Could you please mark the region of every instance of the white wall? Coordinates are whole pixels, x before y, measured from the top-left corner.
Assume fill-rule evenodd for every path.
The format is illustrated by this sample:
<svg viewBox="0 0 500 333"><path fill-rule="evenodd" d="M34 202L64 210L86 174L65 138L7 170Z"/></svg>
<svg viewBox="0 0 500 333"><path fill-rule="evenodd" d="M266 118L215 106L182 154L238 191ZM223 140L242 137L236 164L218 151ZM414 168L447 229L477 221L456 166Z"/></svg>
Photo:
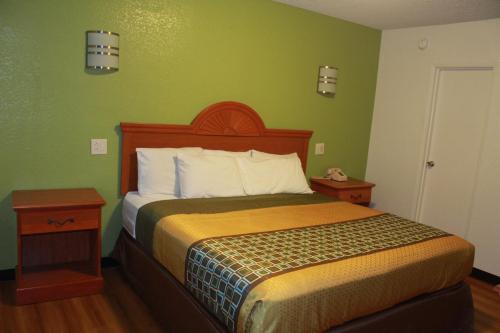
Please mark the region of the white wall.
<svg viewBox="0 0 500 333"><path fill-rule="evenodd" d="M442 66L472 67L477 66L494 67L493 99L489 111L489 120L486 132L476 190L476 199L473 205L471 216L471 227L466 237L475 244L477 253L475 266L500 276L500 246L500 241L500 19L491 20L445 25L382 31L382 37L377 86L366 175L366 179L377 184L374 190L373 199L375 208L395 213L408 218L415 218L422 170L424 162L426 134L431 106L431 97L435 68ZM418 41L423 38L429 39L429 47L423 51L418 48Z"/></svg>

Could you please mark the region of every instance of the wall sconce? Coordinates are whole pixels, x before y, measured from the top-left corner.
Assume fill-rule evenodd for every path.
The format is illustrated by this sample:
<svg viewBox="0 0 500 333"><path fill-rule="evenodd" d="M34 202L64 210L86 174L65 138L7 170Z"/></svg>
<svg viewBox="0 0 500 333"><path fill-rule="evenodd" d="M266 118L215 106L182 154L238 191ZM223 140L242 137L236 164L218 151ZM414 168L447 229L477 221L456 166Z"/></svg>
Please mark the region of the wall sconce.
<svg viewBox="0 0 500 333"><path fill-rule="evenodd" d="M334 97L336 93L337 71L338 69L335 67L325 65L319 67L318 81L317 92L323 95L327 96Z"/></svg>
<svg viewBox="0 0 500 333"><path fill-rule="evenodd" d="M86 32L87 38L87 46L86 69L91 72L114 72L119 70L119 34L114 32L99 30Z"/></svg>

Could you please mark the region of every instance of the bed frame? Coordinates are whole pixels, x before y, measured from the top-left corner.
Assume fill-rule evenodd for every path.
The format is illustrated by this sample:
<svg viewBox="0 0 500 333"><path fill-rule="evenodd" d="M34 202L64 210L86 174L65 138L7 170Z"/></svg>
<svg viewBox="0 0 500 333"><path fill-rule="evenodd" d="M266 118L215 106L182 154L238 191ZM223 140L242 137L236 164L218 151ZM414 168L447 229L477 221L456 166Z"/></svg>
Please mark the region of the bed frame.
<svg viewBox="0 0 500 333"><path fill-rule="evenodd" d="M220 149L234 151L244 151L252 149L273 153L283 154L296 152L300 158L305 172L309 141L312 131L273 129L267 129L258 114L248 106L237 102L222 102L210 106L202 111L193 121L191 125L170 125L121 123L122 137L121 154L121 194L137 190L137 170L136 147L176 147L197 146L209 149ZM191 295L164 267L145 251L139 243L122 230L112 255L120 262L124 274L132 286L150 307L154 315L167 331L178 332L226 332L225 328L207 311ZM420 296L391 308L366 317L360 318L328 330L332 333L405 332L437 332L473 333L473 306L469 286L463 282L455 286L430 294Z"/></svg>

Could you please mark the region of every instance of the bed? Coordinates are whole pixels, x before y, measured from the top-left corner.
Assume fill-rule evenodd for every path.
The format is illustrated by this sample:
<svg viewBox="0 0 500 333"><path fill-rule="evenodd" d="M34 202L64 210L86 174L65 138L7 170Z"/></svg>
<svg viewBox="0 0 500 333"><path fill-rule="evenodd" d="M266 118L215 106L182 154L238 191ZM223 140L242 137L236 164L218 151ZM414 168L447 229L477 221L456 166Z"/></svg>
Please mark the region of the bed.
<svg viewBox="0 0 500 333"><path fill-rule="evenodd" d="M458 237L389 214L316 195L281 195L180 200L162 196L145 199L137 194L137 163L136 148L187 147L241 151L252 149L278 154L297 153L304 171L306 167L310 131L267 129L258 114L248 106L234 102L223 102L212 105L201 112L190 125L157 125L122 123L122 154L121 193L127 196L124 205L124 227L117 242L113 255L120 263L126 277L167 330L174 332L258 332L265 331L396 332L473 332L473 308L469 287L462 281L472 267L473 247ZM226 276L209 264L226 262L230 255L220 249L246 254L232 261L232 275ZM287 245L275 251L263 252L261 248L247 244L264 244L271 242ZM299 236L307 240L308 257L294 256L304 245L293 246ZM229 295L210 294L210 286L215 280L218 288L225 280L224 289ZM333 246L339 239L350 246Z"/></svg>

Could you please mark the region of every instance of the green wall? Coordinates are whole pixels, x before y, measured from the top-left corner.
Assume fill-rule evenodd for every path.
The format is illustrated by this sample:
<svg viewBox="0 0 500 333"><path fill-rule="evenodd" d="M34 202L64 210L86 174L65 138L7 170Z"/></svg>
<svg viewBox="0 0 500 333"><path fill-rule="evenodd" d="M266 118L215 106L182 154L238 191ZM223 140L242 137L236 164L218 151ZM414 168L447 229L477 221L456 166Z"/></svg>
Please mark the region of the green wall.
<svg viewBox="0 0 500 333"><path fill-rule="evenodd" d="M327 166L341 166L350 176L363 177L365 171L381 33L377 30L265 0L184 0L42 1L0 0L0 193L0 269L13 268L16 262L15 216L11 209L11 190L18 189L72 187L96 187L107 201L103 214L103 255L109 254L120 228L119 163L119 132L116 128L120 121L188 124L203 107L219 101L232 100L244 102L259 112L268 127L314 130L309 157L308 175L321 175ZM109 75L90 75L85 72L85 30L104 29L120 33L120 71ZM340 67L336 98L326 98L315 93L318 65L327 64ZM108 138L108 155L92 157L89 152L90 138ZM326 142L326 155L317 157L312 154L314 142Z"/></svg>

